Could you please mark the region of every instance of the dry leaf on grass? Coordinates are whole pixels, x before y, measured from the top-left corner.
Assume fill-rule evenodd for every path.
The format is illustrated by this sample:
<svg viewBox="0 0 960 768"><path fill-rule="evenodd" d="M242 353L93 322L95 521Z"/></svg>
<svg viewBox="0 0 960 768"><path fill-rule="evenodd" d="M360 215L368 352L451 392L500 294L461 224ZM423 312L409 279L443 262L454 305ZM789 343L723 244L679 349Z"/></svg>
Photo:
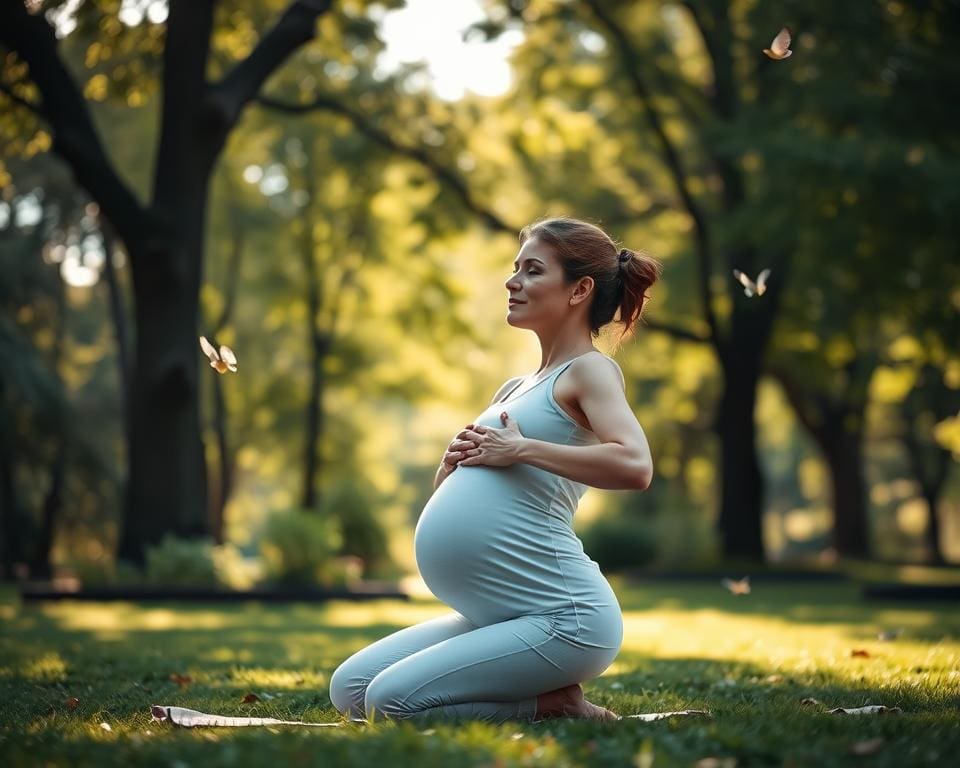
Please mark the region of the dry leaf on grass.
<svg viewBox="0 0 960 768"><path fill-rule="evenodd" d="M869 651L865 649L852 649L851 652L851 657L858 657L869 658L871 655Z"/></svg>
<svg viewBox="0 0 960 768"><path fill-rule="evenodd" d="M75 710L79 704L79 700L76 696L68 698L66 703L69 710Z"/></svg>
<svg viewBox="0 0 960 768"><path fill-rule="evenodd" d="M241 703L253 703L259 701L261 698L254 693L247 693L243 698Z"/></svg>
<svg viewBox="0 0 960 768"><path fill-rule="evenodd" d="M800 704L803 706L816 706L821 704L820 701L812 697L807 697L800 700Z"/></svg>
<svg viewBox="0 0 960 768"><path fill-rule="evenodd" d="M717 757L710 756L702 758L695 763L695 768L735 768L737 764L736 758L732 757L719 758Z"/></svg>
<svg viewBox="0 0 960 768"><path fill-rule="evenodd" d="M856 742L850 746L850 752L855 755L869 755L874 754L880 750L884 743L884 739L880 737L872 739Z"/></svg>
<svg viewBox="0 0 960 768"><path fill-rule="evenodd" d="M175 683L182 688L183 688L192 683L192 677L189 675L182 675L178 673L172 673L168 676L170 680Z"/></svg>
<svg viewBox="0 0 960 768"><path fill-rule="evenodd" d="M741 579L736 581L728 578L723 578L720 583L733 594L736 595L741 595L750 594L751 590L749 580L749 576L745 576Z"/></svg>
<svg viewBox="0 0 960 768"><path fill-rule="evenodd" d="M901 713L902 709L898 707L888 707L881 705L869 705L857 708L843 708L839 707L829 710L829 714L851 714L858 715L881 714L894 714Z"/></svg>

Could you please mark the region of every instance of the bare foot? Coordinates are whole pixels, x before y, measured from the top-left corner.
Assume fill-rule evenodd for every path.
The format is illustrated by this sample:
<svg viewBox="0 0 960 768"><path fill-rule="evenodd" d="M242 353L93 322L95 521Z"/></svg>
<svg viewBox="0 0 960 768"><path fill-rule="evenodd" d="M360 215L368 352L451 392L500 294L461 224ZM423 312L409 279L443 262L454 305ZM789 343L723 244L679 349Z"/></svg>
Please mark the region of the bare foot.
<svg viewBox="0 0 960 768"><path fill-rule="evenodd" d="M622 718L612 711L594 704L585 699L582 688L578 683L570 686L543 694L538 697L535 720L567 717L581 719L618 720Z"/></svg>

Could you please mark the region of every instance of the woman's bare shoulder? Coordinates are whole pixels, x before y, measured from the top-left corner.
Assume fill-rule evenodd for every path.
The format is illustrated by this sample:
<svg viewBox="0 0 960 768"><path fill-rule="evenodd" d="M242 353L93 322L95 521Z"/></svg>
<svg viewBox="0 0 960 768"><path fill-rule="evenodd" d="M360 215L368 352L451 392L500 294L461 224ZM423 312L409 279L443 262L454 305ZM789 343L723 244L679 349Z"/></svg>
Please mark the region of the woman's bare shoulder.
<svg viewBox="0 0 960 768"><path fill-rule="evenodd" d="M602 375L607 371L614 370L619 378L622 388L626 390L625 378L619 364L612 358L596 349L596 354L586 354L575 360L570 367L573 371L574 378L579 379L583 376L596 375Z"/></svg>

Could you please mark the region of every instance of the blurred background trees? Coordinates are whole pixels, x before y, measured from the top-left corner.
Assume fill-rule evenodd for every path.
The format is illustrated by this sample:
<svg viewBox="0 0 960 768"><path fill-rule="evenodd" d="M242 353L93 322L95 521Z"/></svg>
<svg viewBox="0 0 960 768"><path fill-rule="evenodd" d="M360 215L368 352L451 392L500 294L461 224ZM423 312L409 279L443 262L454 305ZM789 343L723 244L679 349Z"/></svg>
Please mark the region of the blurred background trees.
<svg viewBox="0 0 960 768"><path fill-rule="evenodd" d="M628 395L652 445L656 479L643 495L590 490L577 517L587 551L607 568L728 558L775 561L844 557L943 562L960 558L960 260L956 251L959 178L956 101L943 97L960 70L958 3L780 4L520 0L484 2L463 46L510 37L513 84L499 96L440 97L422 64L383 68L386 21L401 2L217 3L199 26L188 2L9 3L0 14L0 549L4 576L45 577L68 566L90 578L116 578L118 559L154 569L190 556L176 540L206 541L211 575L245 553L275 564L283 542L328 541L319 558L359 556L368 577L413 573L412 531L445 445L507 378L537 367L537 339L505 325L505 285L521 226L542 215L569 214L597 222L628 246L649 250L667 266L637 333L616 355L628 379ZM222 377L207 367L196 340L200 334L237 351L239 371ZM772 62L760 52L784 24L794 30L791 58ZM746 297L731 269L772 272L765 295ZM292 567L295 578L337 580L329 567ZM316 520L298 535L291 513Z"/></svg>

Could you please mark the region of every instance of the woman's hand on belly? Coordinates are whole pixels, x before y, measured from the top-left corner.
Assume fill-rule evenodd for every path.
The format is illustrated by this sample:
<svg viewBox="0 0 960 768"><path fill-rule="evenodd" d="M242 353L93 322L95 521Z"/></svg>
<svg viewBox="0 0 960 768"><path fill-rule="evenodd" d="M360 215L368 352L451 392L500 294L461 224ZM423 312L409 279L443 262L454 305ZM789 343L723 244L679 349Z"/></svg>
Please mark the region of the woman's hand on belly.
<svg viewBox="0 0 960 768"><path fill-rule="evenodd" d="M522 434L518 423L505 411L500 414L501 421L505 426L501 429L476 424L473 429L479 434L478 447L464 451L465 457L459 463L460 466L484 465L502 467L511 466L519 461L521 446L526 439Z"/></svg>
<svg viewBox="0 0 960 768"><path fill-rule="evenodd" d="M480 435L475 429L475 425L471 423L467 425L459 432L454 437L448 445L434 480L434 490L455 470L462 459L467 455L465 452L478 446Z"/></svg>

